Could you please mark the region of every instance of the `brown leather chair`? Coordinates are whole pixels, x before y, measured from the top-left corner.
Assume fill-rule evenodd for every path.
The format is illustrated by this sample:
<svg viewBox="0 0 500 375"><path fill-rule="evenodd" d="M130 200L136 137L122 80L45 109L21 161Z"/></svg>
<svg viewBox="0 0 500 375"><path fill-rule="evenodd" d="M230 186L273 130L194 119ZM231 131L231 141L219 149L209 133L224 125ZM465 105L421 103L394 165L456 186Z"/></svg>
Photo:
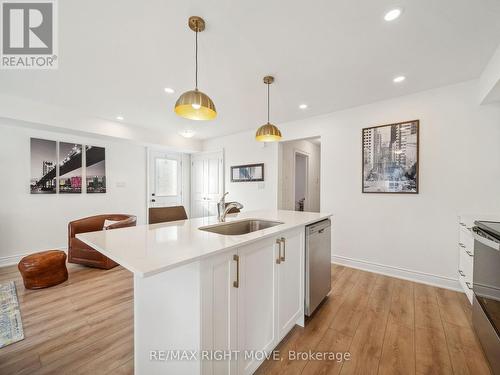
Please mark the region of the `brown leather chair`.
<svg viewBox="0 0 500 375"><path fill-rule="evenodd" d="M153 224L187 219L187 215L185 210L183 206L173 206L171 207L159 207L149 208L149 224Z"/></svg>
<svg viewBox="0 0 500 375"><path fill-rule="evenodd" d="M118 265L117 263L97 251L80 240L76 238L76 234L103 230L105 220L119 221L118 222L108 226L106 230L135 226L136 224L136 216L121 214L106 214L88 217L73 221L68 224L68 262L75 263L98 268L106 269L110 269Z"/></svg>

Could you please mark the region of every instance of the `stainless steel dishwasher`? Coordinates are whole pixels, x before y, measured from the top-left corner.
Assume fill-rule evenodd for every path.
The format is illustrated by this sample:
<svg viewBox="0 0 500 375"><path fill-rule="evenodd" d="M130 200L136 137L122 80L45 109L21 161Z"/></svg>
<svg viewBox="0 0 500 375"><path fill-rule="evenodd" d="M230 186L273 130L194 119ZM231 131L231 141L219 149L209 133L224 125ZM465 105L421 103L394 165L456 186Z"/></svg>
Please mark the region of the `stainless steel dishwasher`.
<svg viewBox="0 0 500 375"><path fill-rule="evenodd" d="M316 223L306 226L305 263L305 315L310 316L331 290L331 220L327 219Z"/></svg>

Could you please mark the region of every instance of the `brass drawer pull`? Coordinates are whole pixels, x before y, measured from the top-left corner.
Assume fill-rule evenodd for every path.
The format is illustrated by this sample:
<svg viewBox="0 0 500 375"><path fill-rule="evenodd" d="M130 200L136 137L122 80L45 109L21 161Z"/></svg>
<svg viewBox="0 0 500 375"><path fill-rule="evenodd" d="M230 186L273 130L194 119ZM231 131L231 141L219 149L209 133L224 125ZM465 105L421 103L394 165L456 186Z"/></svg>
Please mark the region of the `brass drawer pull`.
<svg viewBox="0 0 500 375"><path fill-rule="evenodd" d="M281 261L284 262L285 262L286 258L286 240L283 236L280 240L283 244L283 256L281 257Z"/></svg>
<svg viewBox="0 0 500 375"><path fill-rule="evenodd" d="M233 287L238 288L239 288L239 256L235 254L234 256L233 254L233 260L236 261L236 281L233 282Z"/></svg>

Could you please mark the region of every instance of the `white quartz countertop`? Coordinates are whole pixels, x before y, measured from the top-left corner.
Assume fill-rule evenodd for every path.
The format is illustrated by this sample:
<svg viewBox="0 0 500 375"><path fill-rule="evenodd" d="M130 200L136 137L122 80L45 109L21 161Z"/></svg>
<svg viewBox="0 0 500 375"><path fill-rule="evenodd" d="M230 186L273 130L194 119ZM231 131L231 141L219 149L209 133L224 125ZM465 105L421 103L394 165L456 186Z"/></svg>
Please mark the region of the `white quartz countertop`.
<svg viewBox="0 0 500 375"><path fill-rule="evenodd" d="M278 210L244 212L227 216L226 221L237 221L250 218L277 221L285 223L273 227L242 235L224 235L203 231L197 228L209 225L217 224L217 217L199 218L156 224L78 234L76 237L137 275L143 277L149 276L259 240L293 228L310 224L328 218L331 214Z"/></svg>

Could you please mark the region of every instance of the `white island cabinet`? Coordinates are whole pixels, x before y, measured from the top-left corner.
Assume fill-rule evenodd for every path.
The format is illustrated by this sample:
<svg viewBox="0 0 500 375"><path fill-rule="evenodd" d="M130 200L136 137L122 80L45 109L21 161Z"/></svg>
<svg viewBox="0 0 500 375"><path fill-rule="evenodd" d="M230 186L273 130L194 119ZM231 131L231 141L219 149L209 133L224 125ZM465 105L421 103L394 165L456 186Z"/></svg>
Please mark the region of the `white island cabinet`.
<svg viewBox="0 0 500 375"><path fill-rule="evenodd" d="M211 375L234 374L252 374L295 324L304 325L304 262L305 226L330 217L326 214L286 211L261 211L235 215L227 221L237 221L249 218L279 221L280 225L242 235L224 235L202 231L198 227L214 224L215 218L204 218L84 234L78 237L134 273L134 300L135 374L196 374Z"/></svg>

